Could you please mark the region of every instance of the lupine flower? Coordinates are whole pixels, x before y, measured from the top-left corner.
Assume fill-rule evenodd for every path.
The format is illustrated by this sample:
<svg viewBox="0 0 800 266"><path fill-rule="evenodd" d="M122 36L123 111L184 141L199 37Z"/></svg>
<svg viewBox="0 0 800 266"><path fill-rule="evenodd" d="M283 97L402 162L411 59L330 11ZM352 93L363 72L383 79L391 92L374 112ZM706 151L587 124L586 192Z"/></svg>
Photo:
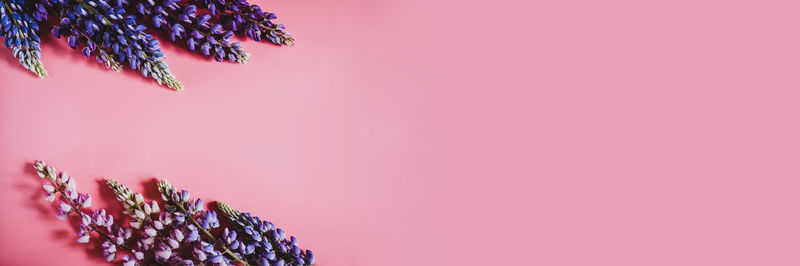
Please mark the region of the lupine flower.
<svg viewBox="0 0 800 266"><path fill-rule="evenodd" d="M41 51L39 33L39 23L29 15L24 9L25 2L21 0L0 0L0 35L5 41L4 43L7 48L11 49L13 56L19 59L19 63L25 68L36 74L41 78L47 77L47 73L43 66L41 59Z"/></svg>
<svg viewBox="0 0 800 266"><path fill-rule="evenodd" d="M118 72L125 65L158 82L176 90L182 90L183 86L171 73L165 61L157 39L145 32L147 26L138 23L148 24L151 28L166 34L172 42L182 42L189 49L219 61L246 63L251 56L242 47L241 43L232 41L231 37L237 34L259 41L267 41L279 45L293 45L294 39L285 29L283 25L271 22L276 18L275 14L263 11L259 6L250 4L245 0L193 0L183 3L179 0L15 0L0 0L0 34L5 44L24 67L42 77L48 76L40 59L39 23L47 20L49 11L55 11L59 16L59 23L51 31L56 38L65 37L68 44L88 58L92 57L108 68Z"/></svg>
<svg viewBox="0 0 800 266"><path fill-rule="evenodd" d="M244 254L246 259L258 261L260 265L273 265L277 264L281 265L285 264L290 265L310 265L314 263L315 259L313 252L309 250L302 251L297 240L293 235L287 240L285 232L281 229L274 226L271 222L263 221L259 218L249 213L243 213L222 202L218 202L217 205L221 212L232 222L234 231L244 235L242 242L244 243L241 249ZM254 251L250 252L251 247Z"/></svg>
<svg viewBox="0 0 800 266"><path fill-rule="evenodd" d="M193 265L182 262L186 261L178 251L183 245L185 239L184 235L184 231L192 231L191 227L187 229L185 224L179 223L172 223L172 214L165 212L161 212L157 201L145 202L141 194L133 192L123 185L113 180L105 181L115 194L118 200L123 204L124 212L130 216L130 224L133 228L142 229L143 233L140 233L140 238L137 242L138 249L143 251L152 253L156 262L163 263L169 263L174 262L185 265ZM128 257L126 261L132 261L134 258ZM193 263L190 259L188 263ZM157 216L156 220L152 217ZM193 236L197 236L196 232Z"/></svg>
<svg viewBox="0 0 800 266"><path fill-rule="evenodd" d="M118 64L126 63L134 70L138 70L146 77L151 77L158 82L176 90L182 90L183 86L170 72L166 63L162 60L164 56L159 46L159 41L154 39L152 35L144 32L147 27L136 23L136 17L132 15L126 15L122 5L123 1L95 0L60 0L54 5L60 9L61 17L60 24L51 31L56 38L67 37L68 45L74 49L83 47L81 50L84 56L89 57L95 55L98 62L103 63L109 68L118 69Z"/></svg>
<svg viewBox="0 0 800 266"><path fill-rule="evenodd" d="M166 202L164 209L169 212L172 212L174 217L182 217L183 221L187 223L191 223L200 232L201 246L193 251L194 259L207 258L209 262L227 264L232 260L246 265L250 265L240 257L242 256L236 252L238 244L231 241L226 241L225 237L218 239L211 234L210 230L220 226L216 212L212 210L203 210L203 202L199 199L192 200L188 191L184 190L179 191L166 180L158 181L158 188L163 200ZM228 231L228 227L223 230Z"/></svg>
<svg viewBox="0 0 800 266"><path fill-rule="evenodd" d="M59 219L66 220L70 214L75 214L80 217L81 221L76 241L80 243L88 243L90 239L90 232L95 232L100 236L103 241L102 246L102 253L105 259L112 262L116 257L118 249L130 250L126 247L126 241L132 236L132 232L131 228L116 224L112 215L108 214L102 209L92 211L88 210L91 204L91 197L87 194L81 194L76 191L76 184L75 179L70 177L66 172L58 172L53 168L40 161L36 161L33 165L39 176L47 180L43 186L48 196L48 201L56 194L61 194L62 199L57 210L57 215Z"/></svg>
<svg viewBox="0 0 800 266"><path fill-rule="evenodd" d="M266 40L278 45L293 45L294 39L286 29L283 24L274 24L272 20L278 18L275 14L263 11L258 5L251 5L245 0L193 0L203 6L207 7L212 15L219 15L221 20L227 27L238 34L242 34L254 40L259 41Z"/></svg>
<svg viewBox="0 0 800 266"><path fill-rule="evenodd" d="M159 214L160 210L158 203L154 200L149 203L144 202L144 197L139 193L135 193L123 185L113 180L107 180L106 182L115 194L117 198L123 205L123 213L127 214L133 219L130 223L133 228L139 229L143 223L151 220L151 216Z"/></svg>
<svg viewBox="0 0 800 266"><path fill-rule="evenodd" d="M136 10L150 21L153 28L168 33L170 38L174 42L178 40L184 40L190 50L197 51L207 57L213 55L216 61L227 60L233 62L246 63L250 56L247 52L243 50L239 42L231 43L231 37L235 34L231 31L223 29L223 25L210 23L212 16L208 14L198 15L196 5L184 4L177 0L154 1L150 0L134 0L130 3L136 6Z"/></svg>
<svg viewBox="0 0 800 266"><path fill-rule="evenodd" d="M42 162L36 162L34 166L39 176L48 180L43 184L46 200L51 201L58 199L57 216L65 221L73 213L80 218L76 241L80 243L89 243L93 232L99 236L101 254L107 261L118 261L127 266L160 264L173 265L227 265L231 264L252 265L310 265L314 263L314 254L309 250L300 250L296 237L287 238L285 232L271 224L247 213L242 213L224 204L219 205L222 213L232 221L233 227L222 227L216 211L206 209L202 199L192 198L188 190L178 190L166 181L160 181L157 185L163 201L162 207L155 201L147 202L142 195L113 180L107 180L107 183L123 206L123 211L127 216L127 221L116 223L114 217L103 209L89 210L93 200L88 194L76 192L76 181L65 172L59 172Z"/></svg>

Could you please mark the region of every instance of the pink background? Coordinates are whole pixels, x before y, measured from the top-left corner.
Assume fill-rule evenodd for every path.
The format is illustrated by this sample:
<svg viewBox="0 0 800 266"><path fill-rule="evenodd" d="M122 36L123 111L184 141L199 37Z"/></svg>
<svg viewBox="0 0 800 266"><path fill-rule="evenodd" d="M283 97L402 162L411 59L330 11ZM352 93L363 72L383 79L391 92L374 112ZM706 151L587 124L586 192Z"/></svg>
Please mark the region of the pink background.
<svg viewBox="0 0 800 266"><path fill-rule="evenodd" d="M798 1L562 1L467 1L276 0L256 2L275 12L297 38L295 48L281 48L245 41L254 59L249 65L217 64L169 44L163 44L173 73L184 81L187 91L178 93L155 85L129 70L117 75L69 50L64 41L45 37L43 56L51 77L40 81L18 66L4 49L0 56L0 256L1 265L78 265L101 262L87 246L75 243L72 228L55 218L51 205L45 204L29 163L40 158L78 178L80 190L94 194L97 207L117 207L96 181L111 176L139 191L153 177L163 177L207 200L222 200L275 222L316 253L322 265L800 265L800 126L800 34Z"/></svg>

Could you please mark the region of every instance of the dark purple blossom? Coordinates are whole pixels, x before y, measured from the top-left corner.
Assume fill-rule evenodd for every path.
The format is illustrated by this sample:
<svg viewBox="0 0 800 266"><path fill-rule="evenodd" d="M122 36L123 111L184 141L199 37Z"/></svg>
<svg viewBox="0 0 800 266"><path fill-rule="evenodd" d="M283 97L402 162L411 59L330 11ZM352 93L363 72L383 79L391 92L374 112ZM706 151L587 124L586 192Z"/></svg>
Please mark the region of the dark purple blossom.
<svg viewBox="0 0 800 266"><path fill-rule="evenodd" d="M315 257L311 250L302 251L296 238L292 236L287 239L285 232L281 229L274 226L271 222L263 221L258 217L254 216L249 213L243 213L235 209L224 203L219 202L217 205L222 213L232 222L234 231L230 233L235 237L237 232L242 235L242 243L239 247L239 251L245 255L245 259L255 261L260 265L312 265L315 261Z"/></svg>
<svg viewBox="0 0 800 266"><path fill-rule="evenodd" d="M159 83L177 90L182 90L183 86L170 72L167 65L163 60L164 55L160 48L159 43L151 34L145 33L146 26L136 23L136 17L132 15L127 15L122 0L58 0L52 7L60 11L60 23L51 31L56 38L66 37L69 46L75 49L80 47L84 56L96 55L96 60L108 67L118 71L121 64L125 64L134 70L138 70L146 77L151 77Z"/></svg>
<svg viewBox="0 0 800 266"><path fill-rule="evenodd" d="M231 37L235 34L231 31L223 29L222 25L210 23L212 16L207 14L199 15L196 6L191 4L183 4L176 0L153 1L149 0L132 0L130 4L135 6L139 14L144 15L155 29L167 33L172 41L184 40L190 50L198 52L207 57L213 56L217 62L226 60L231 62L246 63L250 56L247 52L243 50L239 42L231 42Z"/></svg>
<svg viewBox="0 0 800 266"><path fill-rule="evenodd" d="M25 11L25 2L21 0L0 0L0 36L5 40L4 43L7 48L11 49L13 56L17 58L22 66L36 74L41 78L47 77L47 73L43 66L41 59L41 51L39 33L39 23Z"/></svg>
<svg viewBox="0 0 800 266"><path fill-rule="evenodd" d="M158 41L145 31L148 25L153 29L164 33L171 41L184 43L188 49L219 61L246 63L251 55L242 48L241 43L233 41L232 37L237 34L258 41L266 41L279 45L293 45L294 39L281 24L272 23L276 18L275 14L264 11L257 5L251 4L244 0L33 0L0 0L0 36L22 66L42 77L48 76L41 61L39 23L47 20L51 12L59 16L58 25L49 31L57 38L64 37L68 45L88 58L94 57L96 61L117 72L125 65L173 89L182 90L183 86L171 73L166 63Z"/></svg>
<svg viewBox="0 0 800 266"><path fill-rule="evenodd" d="M212 15L219 15L220 21L229 29L238 34L245 35L250 38L257 41L269 41L274 44L279 45L293 45L294 39L286 29L283 24L276 24L271 21L278 17L273 13L264 11L257 5L250 4L245 0L192 0L200 5L206 7Z"/></svg>

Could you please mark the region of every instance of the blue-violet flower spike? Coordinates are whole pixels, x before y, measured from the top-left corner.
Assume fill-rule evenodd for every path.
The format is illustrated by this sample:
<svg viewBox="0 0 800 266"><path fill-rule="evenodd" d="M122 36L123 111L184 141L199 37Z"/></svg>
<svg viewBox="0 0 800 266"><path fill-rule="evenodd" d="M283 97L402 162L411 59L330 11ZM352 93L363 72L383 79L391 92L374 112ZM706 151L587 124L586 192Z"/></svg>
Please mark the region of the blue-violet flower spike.
<svg viewBox="0 0 800 266"><path fill-rule="evenodd" d="M5 46L11 50L14 57L18 58L20 64L25 68L35 73L38 77L43 78L47 76L47 72L43 66L41 59L41 51L38 22L25 11L26 5L25 1L21 0L0 0L0 35L4 40Z"/></svg>

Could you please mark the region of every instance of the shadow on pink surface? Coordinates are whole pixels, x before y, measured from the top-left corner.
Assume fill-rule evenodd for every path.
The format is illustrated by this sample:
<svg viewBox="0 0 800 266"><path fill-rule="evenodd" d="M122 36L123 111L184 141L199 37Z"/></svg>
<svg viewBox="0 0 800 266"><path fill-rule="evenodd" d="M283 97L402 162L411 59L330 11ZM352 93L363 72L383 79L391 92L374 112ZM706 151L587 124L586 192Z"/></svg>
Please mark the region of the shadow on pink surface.
<svg viewBox="0 0 800 266"><path fill-rule="evenodd" d="M28 74L32 77L36 77L37 76L33 73L23 68L19 63L18 59L14 57L10 51L11 50L6 50L1 53L0 52L0 56L5 65L5 69L9 71L20 72L17 74L22 75L22 71Z"/></svg>
<svg viewBox="0 0 800 266"><path fill-rule="evenodd" d="M98 193L92 195L94 196L97 195L97 199L102 200L95 203L102 203L106 206L105 208L108 213L114 216L117 222L121 219L125 218L125 215L114 193L108 186L105 179L98 179L94 182L96 182L99 189Z"/></svg>

